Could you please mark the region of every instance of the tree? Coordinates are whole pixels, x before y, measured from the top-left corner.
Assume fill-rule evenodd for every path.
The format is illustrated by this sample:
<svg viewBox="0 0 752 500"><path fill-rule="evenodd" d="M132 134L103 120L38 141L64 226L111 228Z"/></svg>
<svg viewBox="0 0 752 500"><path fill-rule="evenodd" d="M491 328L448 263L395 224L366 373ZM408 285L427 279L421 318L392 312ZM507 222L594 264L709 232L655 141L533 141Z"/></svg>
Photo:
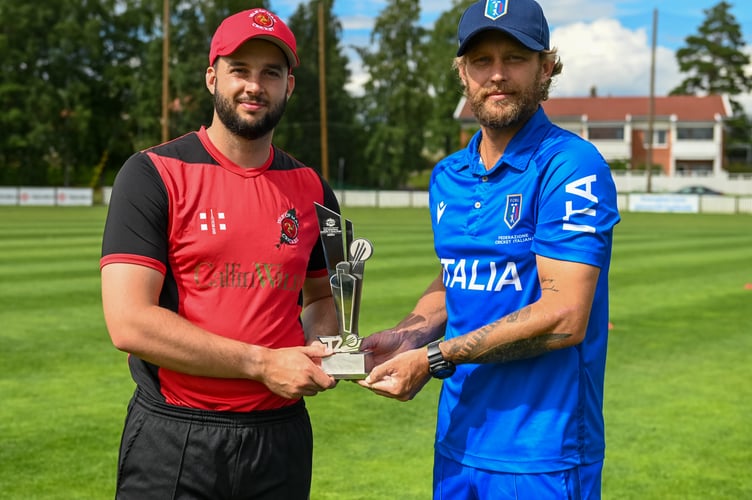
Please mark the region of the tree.
<svg viewBox="0 0 752 500"><path fill-rule="evenodd" d="M111 175L134 150L156 144L161 140L162 62L162 0L36 0L32 3L0 1L0 101L3 110L0 119L0 183L15 185L94 185L109 166ZM212 100L204 82L211 36L221 20L229 14L248 8L246 0L173 0L171 17L170 92L173 104L170 116L170 136L175 137L208 122L211 117ZM264 6L266 2L256 0L255 5Z"/></svg>
<svg viewBox="0 0 752 500"><path fill-rule="evenodd" d="M310 0L307 4L300 4L288 23L296 38L300 66L294 70L296 85L283 119L275 132L275 143L308 165L315 167L321 172L322 166L320 90L319 44L318 19L319 5L323 1L324 19L325 73L328 134L329 180L346 181L351 184L359 182L357 165L362 164L364 137L363 127L357 120L355 99L345 89L350 77L348 62L341 45L342 25L333 13L333 0ZM348 168L344 169L345 179L339 179L339 162Z"/></svg>
<svg viewBox="0 0 752 500"><path fill-rule="evenodd" d="M453 0L452 7L438 18L432 30L425 50L426 62L423 78L429 83L429 93L432 97L431 111L427 123L427 149L438 156L444 156L460 148L460 124L453 116L462 94L462 87L456 71L451 66L457 50L457 26L463 11L472 4L475 0Z"/></svg>
<svg viewBox="0 0 752 500"><path fill-rule="evenodd" d="M686 45L678 50L676 55L681 72L690 75L671 91L671 95L697 94L703 92L714 94L727 94L731 103L733 115L728 124L730 130L729 143L740 142L749 143L752 128L741 104L732 97L752 90L752 78L746 75L745 68L750 62L750 58L743 51L745 44L740 25L730 11L731 5L724 0L713 7L704 11L706 18L699 28L697 34L688 36L685 40Z"/></svg>
<svg viewBox="0 0 752 500"><path fill-rule="evenodd" d="M229 15L249 8L247 0L170 0L168 85L168 139L174 138L210 123L213 111L213 100L205 84L205 73L208 66L208 56L211 37L222 20ZM133 31L132 36L141 48L128 64L130 71L126 85L131 89L123 103L130 132L135 149L142 149L161 142L162 72L163 44L164 37L162 17L164 0L127 0L131 3L123 15L130 15L129 25ZM255 7L268 8L268 2L262 0L253 2Z"/></svg>
<svg viewBox="0 0 752 500"><path fill-rule="evenodd" d="M427 163L422 155L425 142L425 121L429 113L431 103L428 94L428 82L421 75L425 62L424 30L418 23L420 11L419 0L390 0L377 18L370 39L372 49L364 47L357 48L370 79L365 83L365 96L361 101L361 107L367 129L366 162L363 169L372 185L384 188L391 188L401 186L410 172L423 170Z"/></svg>
<svg viewBox="0 0 752 500"><path fill-rule="evenodd" d="M172 0L173 7L170 31L170 102L169 125L170 137L176 137L210 123L213 113L213 100L205 84L205 73L208 66L208 54L212 35L224 18L235 13L252 8L269 8L269 2L262 0L253 1L250 6L248 0ZM158 60L161 65L161 45L162 39L161 34L157 39L160 50ZM161 97L161 87L157 87L158 93Z"/></svg>
<svg viewBox="0 0 752 500"><path fill-rule="evenodd" d="M4 132L0 137L0 181L9 184L43 185L49 183L69 185L88 183L93 166L99 162L111 144L111 137L120 133L119 92L110 83L116 80L131 53L124 51L118 41L122 39L122 27L117 21L117 0L86 2L70 0L40 0L32 3L4 2L0 6L0 18L3 28L0 44L2 55L0 63L0 99L4 111L0 117L0 127Z"/></svg>

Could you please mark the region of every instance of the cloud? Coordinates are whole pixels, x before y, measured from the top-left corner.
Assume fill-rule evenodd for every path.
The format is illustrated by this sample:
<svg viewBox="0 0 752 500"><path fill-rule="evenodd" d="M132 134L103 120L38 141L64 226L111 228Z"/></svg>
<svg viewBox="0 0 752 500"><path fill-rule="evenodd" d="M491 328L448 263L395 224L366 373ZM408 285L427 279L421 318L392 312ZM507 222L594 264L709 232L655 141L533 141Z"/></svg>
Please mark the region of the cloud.
<svg viewBox="0 0 752 500"><path fill-rule="evenodd" d="M452 2L449 0L421 0L420 3L421 14L430 18L434 18L443 13L449 10L452 6Z"/></svg>
<svg viewBox="0 0 752 500"><path fill-rule="evenodd" d="M617 3L625 3L623 2L605 2L601 0L538 0L542 8L550 26L553 30L557 27L577 22L588 21L602 18L615 17L617 13Z"/></svg>
<svg viewBox="0 0 752 500"><path fill-rule="evenodd" d="M583 96L589 94L591 87L595 87L599 95L648 95L650 90L651 43L644 29L629 30L613 19L600 19L589 23L577 22L554 29L551 35L551 43L558 48L564 67L563 73L556 82L551 96ZM656 47L656 66L655 91L657 95L665 95L681 81L677 64L673 51L664 47Z"/></svg>
<svg viewBox="0 0 752 500"><path fill-rule="evenodd" d="M587 96L593 86L599 95L649 96L652 49L651 12L642 1L622 0L611 2L588 0L539 0L551 27L551 43L558 48L564 66L563 73L558 76L552 89L552 97ZM376 0L372 2L350 2L340 18L345 32L344 44L350 59L351 80L347 86L348 91L361 96L368 77L363 71L362 64L351 45L368 46L370 33L377 15L386 4L386 0ZM674 39L662 32L656 51L655 80L655 95L666 95L686 77L679 72L674 47L670 48L660 42L670 42ZM438 15L451 7L452 0L421 0L421 20L430 28ZM736 97L746 108L752 110L752 95L747 94ZM626 27L616 16L625 16L633 21L645 20L634 24L641 27ZM745 49L752 56L752 45ZM285 0L297 3L301 0ZM752 64L748 72L752 75Z"/></svg>
<svg viewBox="0 0 752 500"><path fill-rule="evenodd" d="M370 32L375 24L375 17L362 14L355 14L353 15L344 15L339 18L343 28L343 31L365 31Z"/></svg>

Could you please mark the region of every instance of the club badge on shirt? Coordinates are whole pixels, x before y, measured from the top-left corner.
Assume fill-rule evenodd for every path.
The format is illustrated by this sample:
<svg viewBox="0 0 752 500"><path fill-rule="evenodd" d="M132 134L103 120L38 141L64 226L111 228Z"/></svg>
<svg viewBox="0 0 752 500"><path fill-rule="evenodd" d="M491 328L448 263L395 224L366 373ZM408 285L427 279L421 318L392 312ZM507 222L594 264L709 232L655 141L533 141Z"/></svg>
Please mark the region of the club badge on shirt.
<svg viewBox="0 0 752 500"><path fill-rule="evenodd" d="M504 219L507 226L511 229L518 223L521 217L522 199L522 194L513 194L507 195Z"/></svg>
<svg viewBox="0 0 752 500"><path fill-rule="evenodd" d="M290 245L294 245L298 243L299 239L299 222L297 218L296 211L293 207L279 217L277 221L280 225L281 231L280 239L277 248L280 248L282 244Z"/></svg>

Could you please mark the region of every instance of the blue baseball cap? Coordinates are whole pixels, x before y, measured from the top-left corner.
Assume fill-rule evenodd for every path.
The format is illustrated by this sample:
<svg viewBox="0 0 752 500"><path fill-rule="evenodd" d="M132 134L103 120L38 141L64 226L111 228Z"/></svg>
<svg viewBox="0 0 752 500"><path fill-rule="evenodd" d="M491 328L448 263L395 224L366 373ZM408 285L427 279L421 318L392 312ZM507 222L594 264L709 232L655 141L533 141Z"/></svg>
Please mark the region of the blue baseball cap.
<svg viewBox="0 0 752 500"><path fill-rule="evenodd" d="M550 49L549 42L549 29L547 21L539 4L534 0L480 0L472 5L463 13L458 26L458 39L459 45L457 56L463 55L467 50L470 43L477 34L490 30L498 30L511 36L529 49L538 52Z"/></svg>

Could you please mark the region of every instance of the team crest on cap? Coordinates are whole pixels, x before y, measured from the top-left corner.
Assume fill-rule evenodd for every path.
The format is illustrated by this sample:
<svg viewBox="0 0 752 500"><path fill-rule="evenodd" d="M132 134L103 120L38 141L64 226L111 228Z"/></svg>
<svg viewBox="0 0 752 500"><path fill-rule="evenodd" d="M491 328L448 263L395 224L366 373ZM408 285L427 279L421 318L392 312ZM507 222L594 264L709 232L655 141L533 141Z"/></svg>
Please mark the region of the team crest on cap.
<svg viewBox="0 0 752 500"><path fill-rule="evenodd" d="M256 27L266 30L273 30L275 22L273 16L267 11L262 9L251 13L252 21Z"/></svg>
<svg viewBox="0 0 752 500"><path fill-rule="evenodd" d="M522 194L512 194L507 196L504 220L507 226L511 229L518 223L521 217Z"/></svg>
<svg viewBox="0 0 752 500"><path fill-rule="evenodd" d="M509 0L486 0L485 11L484 16L494 21L505 15L507 12Z"/></svg>
<svg viewBox="0 0 752 500"><path fill-rule="evenodd" d="M293 207L279 217L277 222L280 224L281 230L280 241L276 248L279 248L282 244L293 245L298 243L299 239L299 222L297 218L296 211Z"/></svg>

